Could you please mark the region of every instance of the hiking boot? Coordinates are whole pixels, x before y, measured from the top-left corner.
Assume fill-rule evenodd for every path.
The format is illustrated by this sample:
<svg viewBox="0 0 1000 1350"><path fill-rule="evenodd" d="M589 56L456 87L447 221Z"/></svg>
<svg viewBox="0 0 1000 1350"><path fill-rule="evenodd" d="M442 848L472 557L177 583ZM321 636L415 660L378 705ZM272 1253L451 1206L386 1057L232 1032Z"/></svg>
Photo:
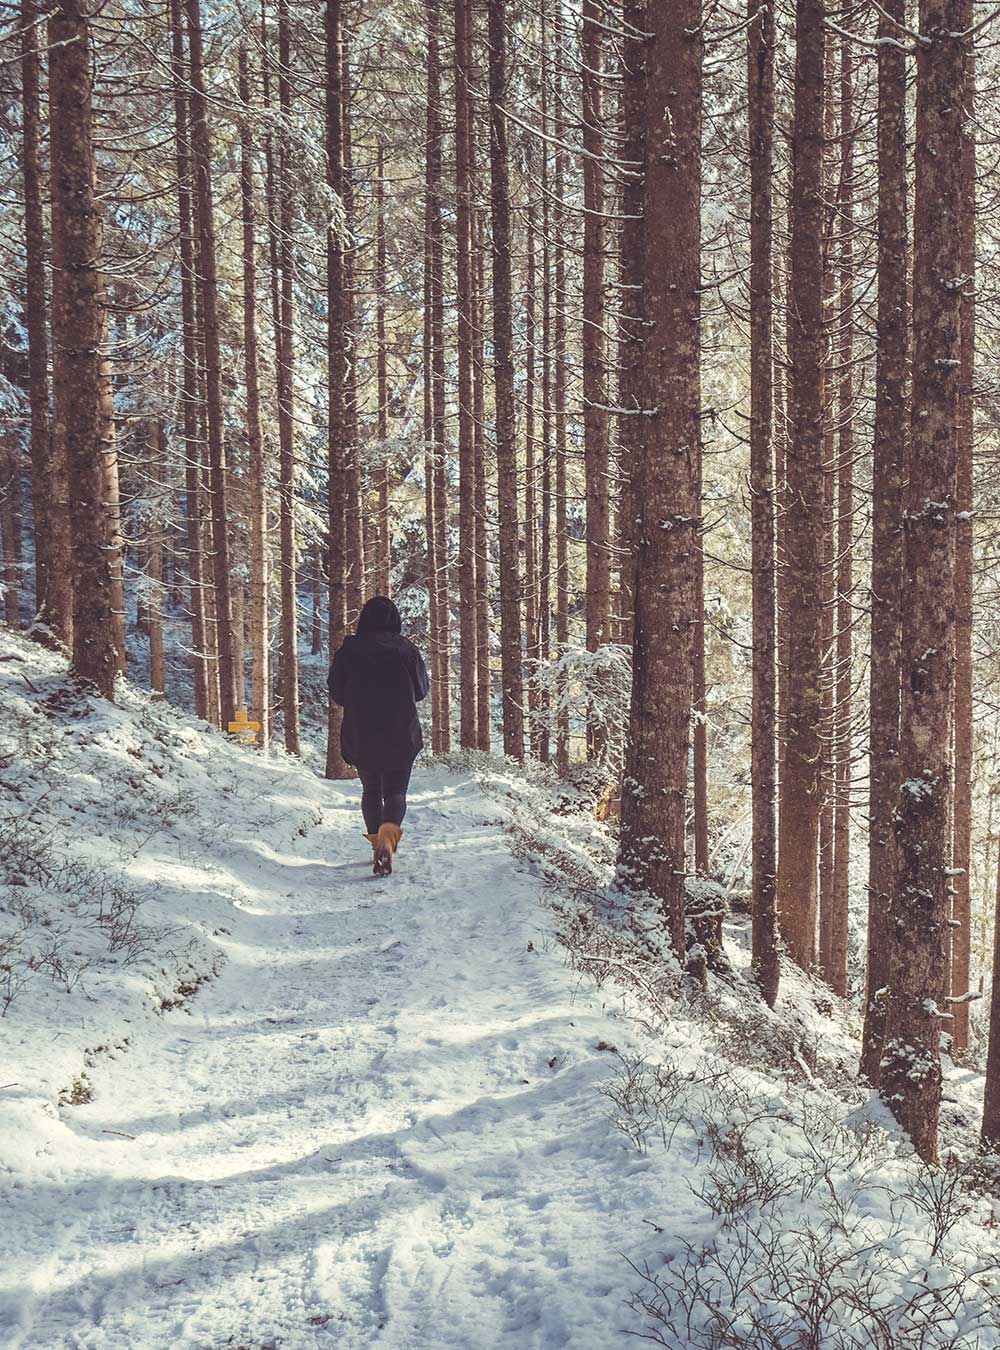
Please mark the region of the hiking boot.
<svg viewBox="0 0 1000 1350"><path fill-rule="evenodd" d="M392 856L396 849L402 832L400 827L392 822L383 822L380 826L373 845L373 876L385 876L391 874L392 868Z"/></svg>

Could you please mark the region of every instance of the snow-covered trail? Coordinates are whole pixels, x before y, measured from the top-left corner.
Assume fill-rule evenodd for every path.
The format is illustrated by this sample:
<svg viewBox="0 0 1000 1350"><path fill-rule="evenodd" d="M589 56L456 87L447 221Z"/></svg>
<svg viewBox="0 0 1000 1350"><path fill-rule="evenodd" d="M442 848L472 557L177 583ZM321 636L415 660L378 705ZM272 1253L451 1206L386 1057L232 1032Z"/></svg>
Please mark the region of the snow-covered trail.
<svg viewBox="0 0 1000 1350"><path fill-rule="evenodd" d="M31 1258L4 1274L14 1293L0 1343L14 1347L160 1348L262 1347L607 1347L626 1343L628 1272L618 1253L636 1249L644 1216L663 1219L652 1162L634 1153L608 1121L597 1086L614 1068L603 1042L627 1047L630 1031L578 985L548 941L536 878L512 858L494 809L470 777L435 768L416 771L396 873L384 881L370 877L354 785L323 785L323 824L282 852L234 829L213 854L214 881L235 898L231 921L217 937L228 959L219 977L136 1039L129 1052L93 1070L94 1102L61 1113L75 1143L31 1179L18 1207L35 1228L16 1245Z"/></svg>

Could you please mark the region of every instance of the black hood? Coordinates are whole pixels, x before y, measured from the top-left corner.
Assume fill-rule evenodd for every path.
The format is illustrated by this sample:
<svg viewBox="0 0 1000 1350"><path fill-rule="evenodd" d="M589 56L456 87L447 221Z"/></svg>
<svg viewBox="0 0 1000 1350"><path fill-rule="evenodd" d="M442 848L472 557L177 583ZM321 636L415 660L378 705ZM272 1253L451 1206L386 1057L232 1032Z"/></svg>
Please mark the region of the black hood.
<svg viewBox="0 0 1000 1350"><path fill-rule="evenodd" d="M375 596L368 600L363 607L359 616L356 628L356 635L361 636L379 632L400 634L402 625L399 612L394 602L387 597Z"/></svg>

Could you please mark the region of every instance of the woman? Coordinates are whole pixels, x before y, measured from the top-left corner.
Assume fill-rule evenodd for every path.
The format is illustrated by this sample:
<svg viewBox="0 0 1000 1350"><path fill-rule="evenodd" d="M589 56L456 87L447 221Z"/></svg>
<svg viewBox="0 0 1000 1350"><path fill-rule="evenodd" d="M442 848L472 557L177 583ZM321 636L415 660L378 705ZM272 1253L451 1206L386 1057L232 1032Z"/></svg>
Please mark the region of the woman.
<svg viewBox="0 0 1000 1350"><path fill-rule="evenodd" d="M345 761L356 766L363 786L362 808L368 839L373 849L373 872L377 877L392 873L392 856L398 846L406 805L406 794L414 759L424 744L415 704L428 693L429 681L423 660L415 645L401 635L401 619L396 605L387 597L375 596L362 607L355 634L346 638L334 657L328 680L332 700L343 707L340 748Z"/></svg>

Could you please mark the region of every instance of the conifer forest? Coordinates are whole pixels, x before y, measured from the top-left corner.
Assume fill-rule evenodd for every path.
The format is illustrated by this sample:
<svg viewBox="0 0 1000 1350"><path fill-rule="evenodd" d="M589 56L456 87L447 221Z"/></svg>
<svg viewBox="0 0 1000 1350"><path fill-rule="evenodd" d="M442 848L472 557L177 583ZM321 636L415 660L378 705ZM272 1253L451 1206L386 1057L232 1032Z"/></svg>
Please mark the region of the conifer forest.
<svg viewBox="0 0 1000 1350"><path fill-rule="evenodd" d="M0 1191L13 1207L0 1250L0 1345L15 1347L594 1347L644 1338L671 1347L970 1350L1000 1346L1000 378L1000 9L971 0L0 0L0 1081ZM380 882L368 882L350 729L329 670L371 596L391 599L430 676L408 817L363 818Z"/></svg>

